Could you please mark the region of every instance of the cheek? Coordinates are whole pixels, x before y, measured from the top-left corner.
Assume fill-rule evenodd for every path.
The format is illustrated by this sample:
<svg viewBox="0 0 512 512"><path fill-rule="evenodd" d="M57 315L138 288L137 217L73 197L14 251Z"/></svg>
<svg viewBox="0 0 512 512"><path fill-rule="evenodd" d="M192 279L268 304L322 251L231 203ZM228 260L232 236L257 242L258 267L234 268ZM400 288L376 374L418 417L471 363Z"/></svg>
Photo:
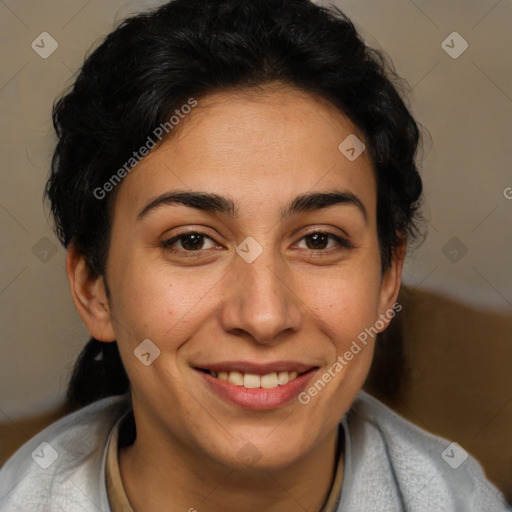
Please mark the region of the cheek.
<svg viewBox="0 0 512 512"><path fill-rule="evenodd" d="M180 348L191 338L204 317L206 300L204 289L191 279L178 278L167 275L159 269L134 265L125 267L123 275L119 274L112 293L114 300L112 311L115 320L114 325L121 357L134 391L139 395L139 400L147 399L155 394L155 382L175 382L179 375L179 366L177 358ZM173 395L173 399L178 404L179 397L175 396L172 387L167 391ZM143 354L150 352L149 360L144 361Z"/></svg>
<svg viewBox="0 0 512 512"><path fill-rule="evenodd" d="M308 308L331 332L333 339L345 340L349 337L357 336L362 330L374 324L378 316L378 310L381 278L380 269L374 265L362 265L359 269L354 266L311 275L303 273L301 277L301 287L303 291L304 302Z"/></svg>
<svg viewBox="0 0 512 512"><path fill-rule="evenodd" d="M212 272L192 272L188 269L172 268L164 263L153 263L137 258L125 261L112 274L112 283L111 290L113 298L112 313L119 327L116 331L119 341L133 350L143 339L150 339L166 350L172 350L191 335L194 327L200 321L206 310L210 307L219 277Z"/></svg>

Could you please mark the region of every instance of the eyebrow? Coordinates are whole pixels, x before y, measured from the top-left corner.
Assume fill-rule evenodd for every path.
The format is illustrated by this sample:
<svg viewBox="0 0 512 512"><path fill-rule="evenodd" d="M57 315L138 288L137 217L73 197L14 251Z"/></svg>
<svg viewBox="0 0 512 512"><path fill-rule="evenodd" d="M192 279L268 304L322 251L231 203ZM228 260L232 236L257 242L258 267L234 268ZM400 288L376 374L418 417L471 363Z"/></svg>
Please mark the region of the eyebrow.
<svg viewBox="0 0 512 512"><path fill-rule="evenodd" d="M233 200L213 193L190 191L176 191L163 194L155 198L143 208L136 218L138 222L150 212L165 205L171 205L180 204L209 213L219 213L235 219L238 215L238 211ZM334 190L326 192L310 192L297 196L286 206L280 210L280 220L282 221L294 214L320 210L336 205L344 204L355 206L362 214L367 224L369 215L361 200L351 192L342 190Z"/></svg>

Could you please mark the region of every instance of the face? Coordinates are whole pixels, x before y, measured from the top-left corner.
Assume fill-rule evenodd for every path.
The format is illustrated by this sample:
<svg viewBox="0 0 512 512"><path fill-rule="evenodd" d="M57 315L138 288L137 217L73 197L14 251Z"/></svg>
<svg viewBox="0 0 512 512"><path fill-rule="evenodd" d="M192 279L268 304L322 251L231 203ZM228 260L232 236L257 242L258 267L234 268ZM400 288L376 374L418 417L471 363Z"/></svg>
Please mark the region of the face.
<svg viewBox="0 0 512 512"><path fill-rule="evenodd" d="M387 323L381 317L392 308L398 292L402 257L396 258L387 273L381 272L376 222L376 184L373 169L364 152L352 162L337 148L351 133L363 138L347 118L327 102L293 89L273 86L260 93L221 93L203 99L183 122L177 134L153 151L125 178L117 191L106 274L110 293L106 316L101 320L82 314L92 334L106 341L116 338L130 381L138 432L157 437L176 448L233 467L244 468L244 451L258 450L264 468L284 467L317 447L336 427L365 381L373 354L372 337L348 362L345 354L366 328ZM143 346L145 365L134 353L144 339L152 342ZM321 379L316 392L308 392ZM155 346L161 352L153 361ZM334 362L344 360L341 370Z"/></svg>

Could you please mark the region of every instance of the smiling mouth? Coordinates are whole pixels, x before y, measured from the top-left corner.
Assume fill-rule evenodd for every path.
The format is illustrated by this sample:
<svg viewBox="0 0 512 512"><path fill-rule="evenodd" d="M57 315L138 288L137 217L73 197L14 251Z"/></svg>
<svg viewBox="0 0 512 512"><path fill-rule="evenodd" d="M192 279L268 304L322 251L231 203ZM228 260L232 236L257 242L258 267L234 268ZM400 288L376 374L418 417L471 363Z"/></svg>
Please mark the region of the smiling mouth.
<svg viewBox="0 0 512 512"><path fill-rule="evenodd" d="M258 388L270 389L285 385L299 377L316 369L315 367L303 372L291 371L292 372L284 371L274 372L262 375L251 373L245 373L237 371L214 371L202 368L197 369L210 375L215 378L225 381L235 386L251 389Z"/></svg>

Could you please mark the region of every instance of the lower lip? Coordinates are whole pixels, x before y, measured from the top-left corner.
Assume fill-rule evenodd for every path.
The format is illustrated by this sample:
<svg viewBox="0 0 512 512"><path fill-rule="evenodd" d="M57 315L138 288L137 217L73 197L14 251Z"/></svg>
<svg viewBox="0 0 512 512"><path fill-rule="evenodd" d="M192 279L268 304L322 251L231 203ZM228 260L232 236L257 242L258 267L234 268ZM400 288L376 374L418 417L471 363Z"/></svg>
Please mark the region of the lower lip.
<svg viewBox="0 0 512 512"><path fill-rule="evenodd" d="M305 388L308 382L316 372L316 368L309 371L297 377L285 385L280 385L274 388L246 388L243 386L237 386L201 371L197 370L211 389L225 399L232 403L244 408L261 410L277 408L296 398Z"/></svg>

